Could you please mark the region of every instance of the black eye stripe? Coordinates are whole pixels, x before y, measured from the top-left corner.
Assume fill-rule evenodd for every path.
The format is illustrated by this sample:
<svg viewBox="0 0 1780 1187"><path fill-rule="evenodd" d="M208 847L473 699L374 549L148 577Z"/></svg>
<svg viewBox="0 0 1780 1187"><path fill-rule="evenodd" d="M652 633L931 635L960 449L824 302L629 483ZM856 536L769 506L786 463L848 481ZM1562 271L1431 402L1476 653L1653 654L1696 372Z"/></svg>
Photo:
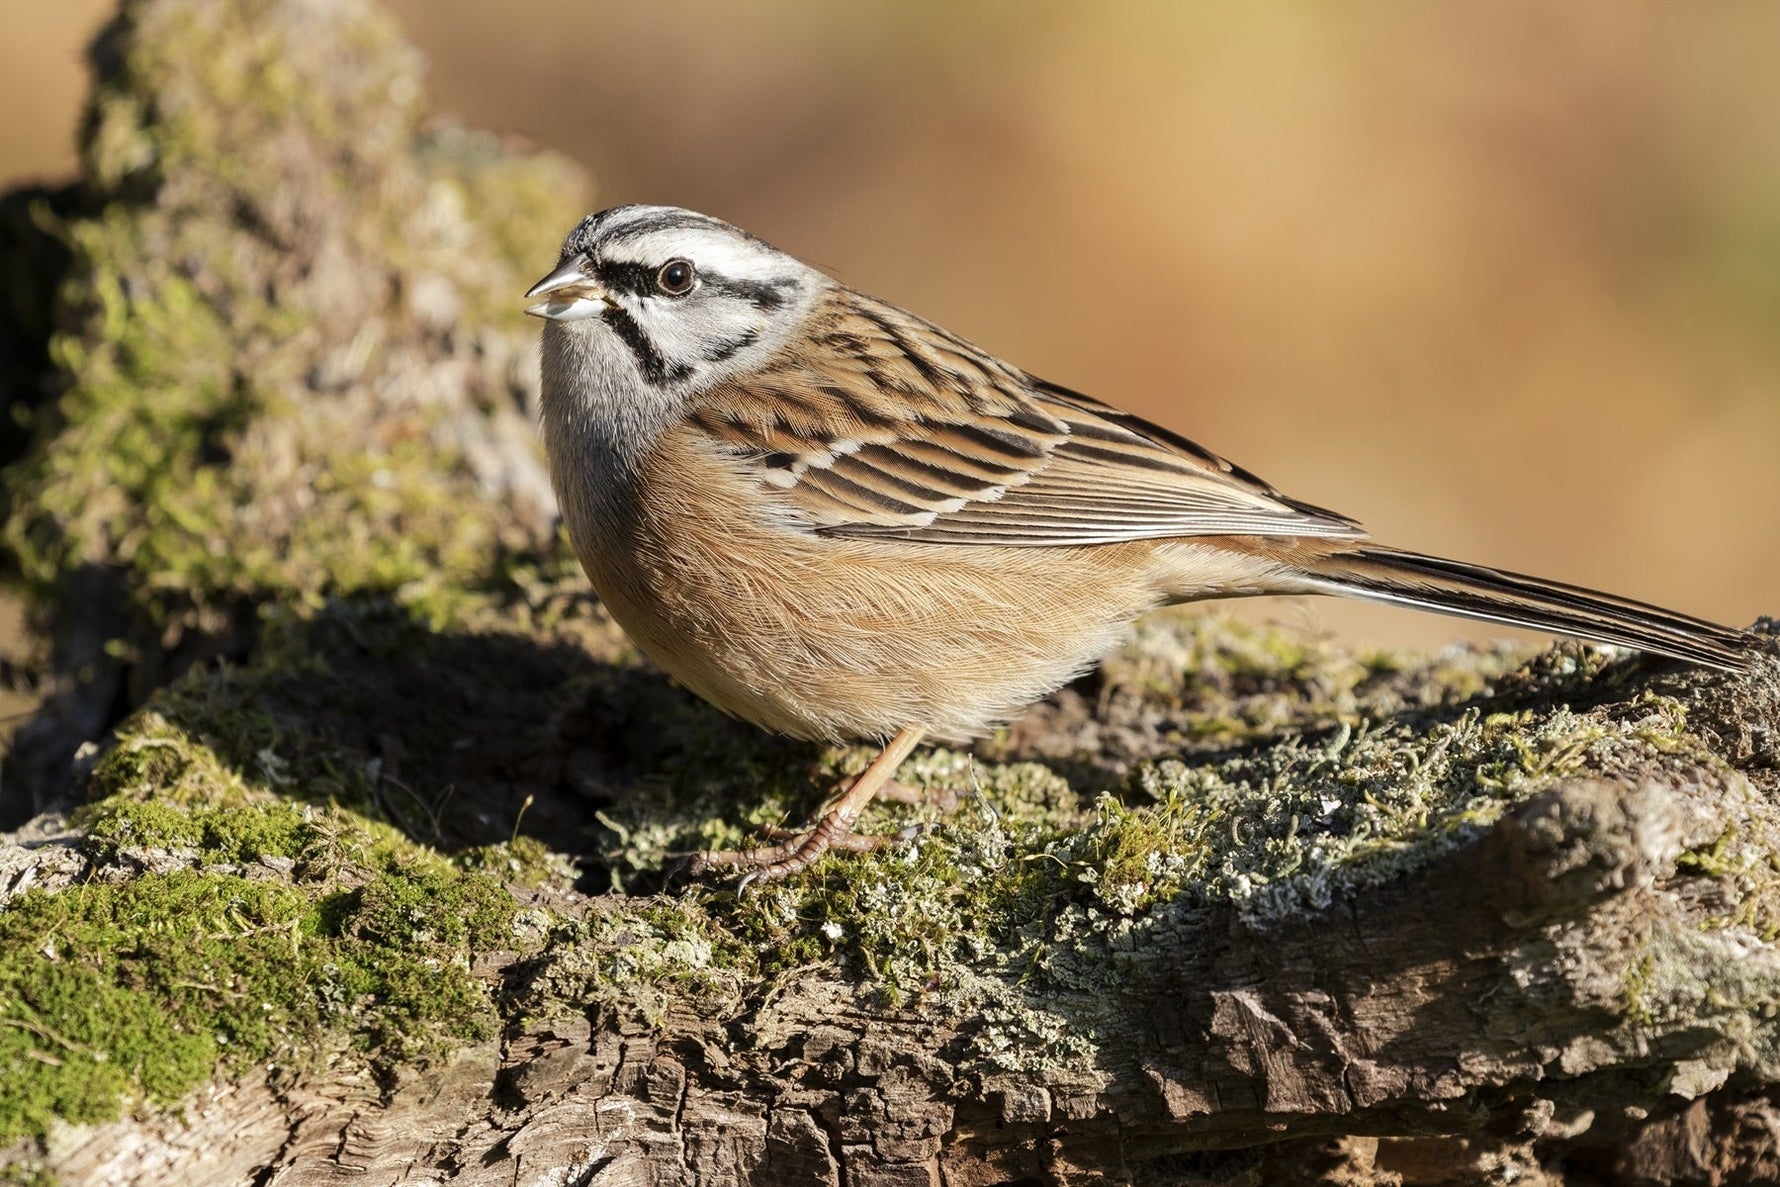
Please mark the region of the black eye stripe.
<svg viewBox="0 0 1780 1187"><path fill-rule="evenodd" d="M596 275L611 290L638 296L646 296L655 292L658 266L628 261L600 261L595 264Z"/></svg>
<svg viewBox="0 0 1780 1187"><path fill-rule="evenodd" d="M747 302L764 311L774 311L785 306L800 286L798 281L788 277L764 281L726 276L721 273L697 269L698 278L704 288L718 295ZM594 268L598 278L612 290L639 297L661 295L657 283L661 265L619 260L596 261Z"/></svg>
<svg viewBox="0 0 1780 1187"><path fill-rule="evenodd" d="M784 306L799 287L799 282L790 278L781 278L769 281L761 281L733 278L714 273L703 273L703 279L706 285L718 293L737 299L745 300L765 311L774 311Z"/></svg>

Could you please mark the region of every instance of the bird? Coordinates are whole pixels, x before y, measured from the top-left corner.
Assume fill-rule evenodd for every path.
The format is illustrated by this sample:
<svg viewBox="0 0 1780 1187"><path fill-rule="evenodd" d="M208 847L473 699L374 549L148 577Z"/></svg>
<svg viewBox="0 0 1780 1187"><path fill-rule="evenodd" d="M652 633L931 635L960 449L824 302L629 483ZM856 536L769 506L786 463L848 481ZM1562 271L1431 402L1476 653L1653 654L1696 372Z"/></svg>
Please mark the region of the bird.
<svg viewBox="0 0 1780 1187"><path fill-rule="evenodd" d="M889 839L853 832L862 811L924 739L965 743L1089 670L1142 614L1167 604L1233 596L1334 594L1577 637L1734 672L1749 666L1754 637L1733 628L1590 589L1378 544L1356 520L1294 498L1182 435L1022 370L931 321L858 291L725 221L673 206L623 205L586 216L565 238L555 267L526 292L527 312L542 318L540 430L566 533L599 599L636 645L673 679L729 715L798 739L880 743L878 757L809 825L760 848L699 854L697 870L744 869L743 884L795 875L832 848L868 849Z"/></svg>

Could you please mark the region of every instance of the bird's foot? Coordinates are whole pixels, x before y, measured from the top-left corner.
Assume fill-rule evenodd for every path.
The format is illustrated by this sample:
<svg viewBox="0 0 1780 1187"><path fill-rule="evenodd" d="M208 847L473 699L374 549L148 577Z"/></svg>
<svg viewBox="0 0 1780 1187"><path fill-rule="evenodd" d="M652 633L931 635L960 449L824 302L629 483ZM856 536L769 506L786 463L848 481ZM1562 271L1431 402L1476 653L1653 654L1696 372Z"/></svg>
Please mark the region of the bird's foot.
<svg viewBox="0 0 1780 1187"><path fill-rule="evenodd" d="M809 830L799 833L777 833L784 838L779 845L747 850L702 852L694 857L691 868L695 876L717 868L750 868L738 885L738 892L757 882L779 880L806 869L831 848L866 851L912 838L920 832L919 826L886 836L853 833L852 827L874 795L895 784L897 798L919 794L894 783L896 769L918 743L924 731L917 726L902 729Z"/></svg>
<svg viewBox="0 0 1780 1187"><path fill-rule="evenodd" d="M801 831L778 828L768 829L768 836L778 840L778 844L758 848L723 851L703 851L694 856L691 869L695 876L717 869L747 869L738 883L738 893L757 883L777 881L807 869L829 850L865 853L911 841L926 827L917 823L890 834L855 833L837 809L825 813L811 828Z"/></svg>

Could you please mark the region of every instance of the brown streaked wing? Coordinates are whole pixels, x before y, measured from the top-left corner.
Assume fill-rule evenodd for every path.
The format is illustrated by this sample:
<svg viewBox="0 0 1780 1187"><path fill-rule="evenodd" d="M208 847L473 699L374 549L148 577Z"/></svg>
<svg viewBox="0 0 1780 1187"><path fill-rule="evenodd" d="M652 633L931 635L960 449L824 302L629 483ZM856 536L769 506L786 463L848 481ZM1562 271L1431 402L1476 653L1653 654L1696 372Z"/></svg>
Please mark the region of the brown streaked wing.
<svg viewBox="0 0 1780 1187"><path fill-rule="evenodd" d="M928 542L1045 546L1093 544L1192 535L1281 535L1352 539L1366 535L1353 521L1286 497L1255 477L1180 436L1073 392L1032 379L945 331L869 298L843 292L810 330L816 349L748 381L715 389L694 411L693 423L760 470L762 488L790 502L806 525L825 534L901 538Z"/></svg>

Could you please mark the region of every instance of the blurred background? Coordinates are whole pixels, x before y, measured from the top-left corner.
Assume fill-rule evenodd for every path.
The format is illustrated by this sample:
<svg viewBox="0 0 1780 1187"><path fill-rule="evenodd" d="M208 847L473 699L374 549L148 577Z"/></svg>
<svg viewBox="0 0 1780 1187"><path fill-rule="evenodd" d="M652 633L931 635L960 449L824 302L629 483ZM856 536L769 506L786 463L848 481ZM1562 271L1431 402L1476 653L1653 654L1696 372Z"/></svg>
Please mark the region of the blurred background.
<svg viewBox="0 0 1780 1187"><path fill-rule="evenodd" d="M1780 4L1747 0L1692 7L1514 0L1490 5L1063 3L601 2L597 0L395 0L392 6L429 59L437 109L473 125L522 134L581 160L598 182L598 203L665 202L718 214L862 287L938 320L1034 372L1157 419L1244 464L1293 495L1357 516L1389 542L1593 585L1739 624L1780 609ZM71 174L87 41L112 7L108 0L0 0L0 185ZM1273 615L1393 645L1504 635L1422 615L1321 603L1272 607Z"/></svg>

